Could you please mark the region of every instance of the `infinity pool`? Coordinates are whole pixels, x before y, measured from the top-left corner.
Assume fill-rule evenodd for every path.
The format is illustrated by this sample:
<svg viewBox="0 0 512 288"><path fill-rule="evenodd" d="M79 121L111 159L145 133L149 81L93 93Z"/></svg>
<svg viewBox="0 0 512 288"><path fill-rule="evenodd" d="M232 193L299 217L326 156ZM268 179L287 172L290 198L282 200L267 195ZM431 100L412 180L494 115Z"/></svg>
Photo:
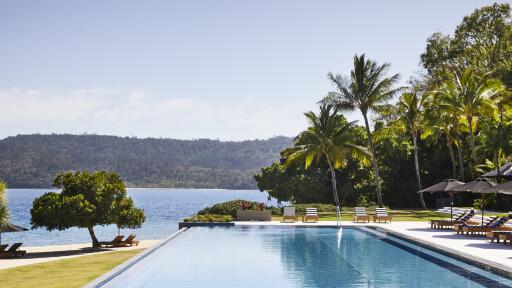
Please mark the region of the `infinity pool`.
<svg viewBox="0 0 512 288"><path fill-rule="evenodd" d="M180 234L106 283L101 287L178 287L182 288L211 287L280 287L479 287L512 287L512 281L508 279L393 237L367 228L330 228L268 227L261 226L251 227L236 226L223 228L194 227Z"/></svg>

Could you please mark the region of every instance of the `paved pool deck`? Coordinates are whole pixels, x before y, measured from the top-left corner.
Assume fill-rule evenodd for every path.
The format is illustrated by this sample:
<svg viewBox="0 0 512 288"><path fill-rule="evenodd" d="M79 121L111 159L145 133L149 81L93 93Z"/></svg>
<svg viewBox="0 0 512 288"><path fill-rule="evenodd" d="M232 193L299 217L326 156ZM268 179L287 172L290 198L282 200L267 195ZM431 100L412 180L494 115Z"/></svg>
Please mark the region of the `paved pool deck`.
<svg viewBox="0 0 512 288"><path fill-rule="evenodd" d="M454 230L447 230L431 229L429 223L425 221L398 221L390 223L357 223L346 221L341 221L341 227L354 226L365 226L376 227L385 231L393 233L400 236L456 255L474 260L512 273L512 246L508 244L498 243L491 243L486 237L482 236L474 237L462 235L457 235ZM336 221L321 221L317 223L304 223L300 222L290 223L282 223L275 220L270 222L235 222L235 225L246 225L255 226L262 225L269 226L273 225L286 226L336 226Z"/></svg>

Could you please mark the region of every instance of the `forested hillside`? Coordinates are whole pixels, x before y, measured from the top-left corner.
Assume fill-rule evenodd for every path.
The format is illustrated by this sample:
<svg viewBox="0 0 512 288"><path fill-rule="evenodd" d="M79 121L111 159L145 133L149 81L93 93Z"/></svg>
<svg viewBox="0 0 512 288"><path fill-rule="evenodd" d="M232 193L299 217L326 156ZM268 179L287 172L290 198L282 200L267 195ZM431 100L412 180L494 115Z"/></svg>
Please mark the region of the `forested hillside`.
<svg viewBox="0 0 512 288"><path fill-rule="evenodd" d="M291 138L277 137L266 140L256 140L236 142L225 142L207 139L189 140L162 139L148 138L144 139L124 137L92 135L37 135L20 135L0 140L0 178L7 182L10 187L50 187L53 178L58 172L70 170L107 170L119 173L128 185L134 187L179 187L202 188L226 188L239 189L256 187L253 176L260 168L266 166L279 159L279 151L291 144Z"/></svg>

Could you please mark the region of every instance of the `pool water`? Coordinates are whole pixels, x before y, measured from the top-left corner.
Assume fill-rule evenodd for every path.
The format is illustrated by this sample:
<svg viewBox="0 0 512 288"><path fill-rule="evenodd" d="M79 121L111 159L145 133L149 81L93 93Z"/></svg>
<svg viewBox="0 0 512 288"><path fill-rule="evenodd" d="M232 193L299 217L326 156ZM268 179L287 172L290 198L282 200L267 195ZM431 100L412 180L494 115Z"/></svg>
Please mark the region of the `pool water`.
<svg viewBox="0 0 512 288"><path fill-rule="evenodd" d="M163 245L108 282L102 287L178 287L182 288L193 287L333 287L511 287L512 281L502 277L401 240L366 228L318 228L247 226L237 226L224 228L193 227Z"/></svg>

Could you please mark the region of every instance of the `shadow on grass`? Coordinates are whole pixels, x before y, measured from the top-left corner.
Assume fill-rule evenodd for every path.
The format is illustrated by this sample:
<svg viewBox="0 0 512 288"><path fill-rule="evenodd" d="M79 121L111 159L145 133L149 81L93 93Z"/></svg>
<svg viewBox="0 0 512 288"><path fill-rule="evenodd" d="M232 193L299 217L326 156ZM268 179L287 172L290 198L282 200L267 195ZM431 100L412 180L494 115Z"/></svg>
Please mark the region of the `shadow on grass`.
<svg viewBox="0 0 512 288"><path fill-rule="evenodd" d="M1 258L1 260L15 260L24 259L45 258L60 257L67 256L71 256L86 255L94 253L112 251L115 249L105 248L94 248L88 247L86 248L82 248L73 250L57 251L35 252L27 252L26 256L21 257Z"/></svg>

